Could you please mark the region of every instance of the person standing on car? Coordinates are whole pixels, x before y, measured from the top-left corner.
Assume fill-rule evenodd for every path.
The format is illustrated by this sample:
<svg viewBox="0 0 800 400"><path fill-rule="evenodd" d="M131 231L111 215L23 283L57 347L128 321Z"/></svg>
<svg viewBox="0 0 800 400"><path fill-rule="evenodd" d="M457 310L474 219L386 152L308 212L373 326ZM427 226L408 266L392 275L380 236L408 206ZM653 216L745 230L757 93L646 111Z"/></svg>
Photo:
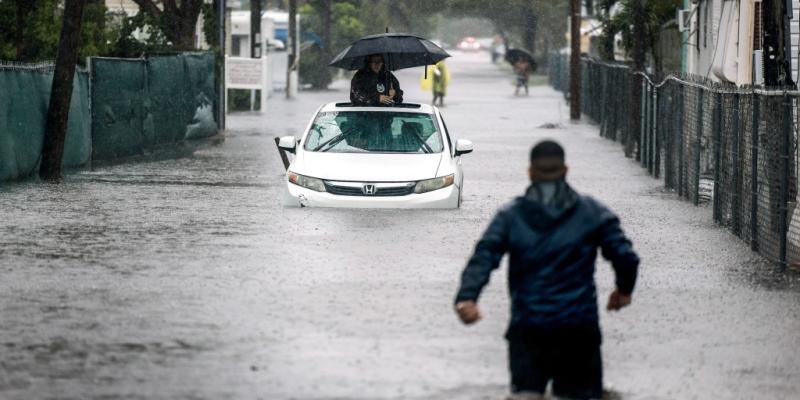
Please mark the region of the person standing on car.
<svg viewBox="0 0 800 400"><path fill-rule="evenodd" d="M530 153L529 175L531 183L525 194L499 210L480 240L461 277L461 283L455 301L456 312L463 323L472 325L482 317L476 303L493 270L497 268L505 253L509 253L508 285L511 299L511 319L506 335L508 343L512 399L540 399L550 381L555 396L573 399L599 399L602 395L602 363L600 351L601 342L594 275L598 247L611 263L616 275L616 288L609 297L607 310L618 310L630 304L638 270L639 259L625 235L615 214L593 198L576 193L565 180L567 170L563 148L555 142L546 140L533 147Z"/></svg>
<svg viewBox="0 0 800 400"><path fill-rule="evenodd" d="M383 56L379 54L375 54L366 57L366 66L355 73L351 81L350 98L352 104L360 106L389 106L403 102L403 92L400 88L399 81L385 66Z"/></svg>

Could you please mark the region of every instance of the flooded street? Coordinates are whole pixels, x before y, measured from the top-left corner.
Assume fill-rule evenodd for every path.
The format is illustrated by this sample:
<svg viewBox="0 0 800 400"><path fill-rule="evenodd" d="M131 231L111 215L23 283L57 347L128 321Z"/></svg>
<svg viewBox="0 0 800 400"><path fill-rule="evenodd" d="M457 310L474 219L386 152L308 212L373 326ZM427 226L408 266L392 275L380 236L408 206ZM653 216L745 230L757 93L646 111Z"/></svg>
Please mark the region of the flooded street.
<svg viewBox="0 0 800 400"><path fill-rule="evenodd" d="M480 300L486 318L474 327L463 327L451 310L459 275L479 235L499 206L525 190L529 146L543 138L553 138L565 145L570 181L578 191L594 195L618 213L643 261L632 306L618 313L601 312L605 384L623 399L682 399L799 398L800 387L800 281L796 272L778 274L743 242L713 223L710 208L679 200L623 153L619 144L600 138L596 125L570 123L562 96L547 86L532 87L530 97L514 97L511 70L490 64L486 53L456 53L448 62L453 76L442 113L453 136L474 141L476 152L463 156L465 198L460 210L348 210L284 208L285 175L273 137L301 133L317 108L328 101L347 101L347 81L338 81L327 92L302 92L292 102L275 93L265 113L230 114L224 140L185 150L190 156L96 168L68 175L63 185L47 185L32 181L0 185L0 399L501 399L509 391L504 332L509 315L504 268L496 273ZM397 72L408 102L430 102L430 96L419 88L420 68ZM604 262L598 264L598 299L604 300L614 287L612 269Z"/></svg>

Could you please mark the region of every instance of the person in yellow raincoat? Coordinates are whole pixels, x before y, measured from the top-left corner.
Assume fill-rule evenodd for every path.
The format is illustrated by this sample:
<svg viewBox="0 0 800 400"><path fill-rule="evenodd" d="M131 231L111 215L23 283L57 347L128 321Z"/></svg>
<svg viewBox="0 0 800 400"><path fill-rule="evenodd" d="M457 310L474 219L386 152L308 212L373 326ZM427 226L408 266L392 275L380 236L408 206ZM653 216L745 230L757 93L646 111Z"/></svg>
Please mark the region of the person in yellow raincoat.
<svg viewBox="0 0 800 400"><path fill-rule="evenodd" d="M450 73L443 60L434 65L426 66L427 70L421 81L422 90L432 90L433 96L432 104L436 107L438 99L438 106L442 107L447 86L450 80Z"/></svg>

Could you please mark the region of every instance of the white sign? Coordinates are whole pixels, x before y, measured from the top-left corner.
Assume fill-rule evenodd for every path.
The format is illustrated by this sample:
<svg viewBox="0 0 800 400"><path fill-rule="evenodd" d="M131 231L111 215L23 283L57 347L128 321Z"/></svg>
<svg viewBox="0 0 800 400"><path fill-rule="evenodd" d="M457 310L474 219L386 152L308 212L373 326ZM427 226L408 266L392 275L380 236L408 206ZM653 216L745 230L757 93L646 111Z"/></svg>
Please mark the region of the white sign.
<svg viewBox="0 0 800 400"><path fill-rule="evenodd" d="M226 87L229 89L262 89L264 85L265 65L261 58L250 58L226 57Z"/></svg>
<svg viewBox="0 0 800 400"><path fill-rule="evenodd" d="M225 83L226 89L240 89L261 90L261 112L266 110L267 95L271 89L271 84L268 72L268 61L267 57L255 58L233 57L225 57ZM227 113L227 99L226 101L226 115Z"/></svg>

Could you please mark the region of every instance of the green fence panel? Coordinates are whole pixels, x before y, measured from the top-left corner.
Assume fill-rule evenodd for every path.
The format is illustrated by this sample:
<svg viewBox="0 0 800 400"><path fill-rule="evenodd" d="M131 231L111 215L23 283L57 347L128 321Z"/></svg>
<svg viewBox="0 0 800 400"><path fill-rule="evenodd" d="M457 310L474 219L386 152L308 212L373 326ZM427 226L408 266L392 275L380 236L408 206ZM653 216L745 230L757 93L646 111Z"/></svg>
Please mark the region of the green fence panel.
<svg viewBox="0 0 800 400"><path fill-rule="evenodd" d="M152 140L147 144L160 145L183 141L185 128L191 121L192 115L187 111L191 103L184 63L181 56L159 56L148 58L147 63L148 96L145 100L145 136L152 136ZM148 132L152 128L152 133Z"/></svg>
<svg viewBox="0 0 800 400"><path fill-rule="evenodd" d="M9 180L23 178L33 173L37 168L41 152L44 133L45 118L47 107L47 98L42 94L48 91L45 87L49 79L47 73L23 70L1 70L0 78L0 180Z"/></svg>
<svg viewBox="0 0 800 400"><path fill-rule="evenodd" d="M213 136L217 133L218 126L215 120L215 102L217 98L215 80L215 61L213 53L193 53L182 55L186 66L186 73L191 102L189 110L191 121L187 127L185 137L189 139Z"/></svg>
<svg viewBox="0 0 800 400"><path fill-rule="evenodd" d="M48 68L11 68L0 68L0 181L20 179L29 176L37 170L40 159L44 136L46 118L52 82L52 70ZM73 87L62 165L66 167L75 167L84 165L89 161L91 152L90 123L88 94L88 78L86 73L76 71Z"/></svg>
<svg viewBox="0 0 800 400"><path fill-rule="evenodd" d="M77 70L74 79L73 90L70 105L70 109L62 165L65 167L77 167L85 165L90 162L92 149L91 128L90 100L89 89L89 73ZM48 85L48 93L50 86Z"/></svg>
<svg viewBox="0 0 800 400"><path fill-rule="evenodd" d="M93 160L109 160L143 153L145 145L143 129L143 109L146 87L146 69L144 60L92 58L92 120Z"/></svg>

